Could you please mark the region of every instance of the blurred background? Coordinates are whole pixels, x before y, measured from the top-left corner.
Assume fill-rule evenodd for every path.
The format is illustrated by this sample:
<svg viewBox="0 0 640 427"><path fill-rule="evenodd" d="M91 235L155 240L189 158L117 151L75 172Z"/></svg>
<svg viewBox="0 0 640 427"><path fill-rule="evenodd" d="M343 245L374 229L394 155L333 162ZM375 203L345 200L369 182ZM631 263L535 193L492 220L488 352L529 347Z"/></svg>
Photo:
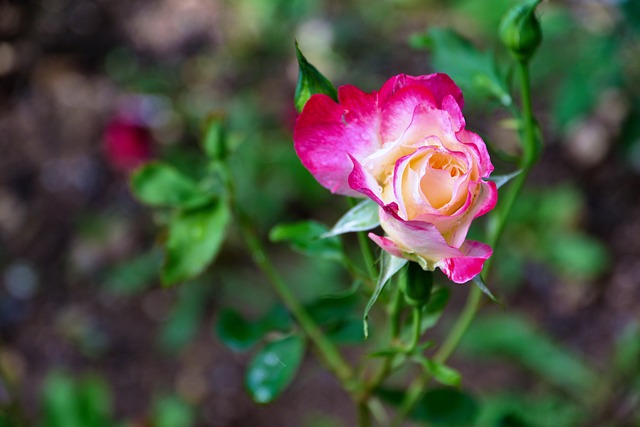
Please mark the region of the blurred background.
<svg viewBox="0 0 640 427"><path fill-rule="evenodd" d="M347 208L346 202L322 189L298 163L290 138L296 115L292 100L298 71L292 42L296 39L305 55L336 85L353 84L371 92L396 73L421 74L442 70L438 55L447 45L419 41L425 29L452 28L506 64L507 53L497 43L497 24L512 0L379 0L109 0L0 1L0 13L0 426L78 427L83 426L285 426L324 427L354 425L355 416L346 395L312 357L307 357L301 374L279 400L265 407L254 404L243 389L243 372L250 355L225 349L213 330L220 308L230 306L250 317L264 314L276 301L266 283L254 269L233 229L218 261L202 278L171 289L162 289L157 276L162 257L157 238L163 218L140 205L129 192L128 175L143 162L160 157L194 177L206 166L197 147L204 119L211 113L224 115L229 125L236 181L241 200L264 234L278 222L313 218L331 225ZM595 426L630 427L640 425L640 6L637 0L546 0L539 8L545 40L532 65L535 107L544 132L545 150L498 249L490 288L505 300L505 309L487 305L450 364L463 372L465 388L475 395L479 426ZM347 287L349 282L338 266L322 260L303 258L276 244L272 253L303 301ZM467 128L507 153L518 141L505 110L465 90ZM468 291L468 286L452 286L452 301L444 320L454 318Z"/></svg>

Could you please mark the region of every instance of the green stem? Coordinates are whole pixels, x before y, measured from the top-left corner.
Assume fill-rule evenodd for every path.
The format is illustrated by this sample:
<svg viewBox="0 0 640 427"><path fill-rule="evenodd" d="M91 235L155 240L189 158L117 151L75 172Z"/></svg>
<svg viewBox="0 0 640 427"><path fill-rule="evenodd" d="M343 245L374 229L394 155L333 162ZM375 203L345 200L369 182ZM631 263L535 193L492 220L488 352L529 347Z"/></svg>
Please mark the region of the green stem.
<svg viewBox="0 0 640 427"><path fill-rule="evenodd" d="M412 328L412 338L408 348L406 350L407 353L410 353L414 351L418 344L421 336L422 309L422 306L413 306L412 309L412 321L413 319Z"/></svg>
<svg viewBox="0 0 640 427"><path fill-rule="evenodd" d="M226 185L230 205L238 222L240 230L254 262L267 278L282 301L295 318L306 335L313 343L321 359L332 373L338 378L345 390L355 395L359 388L350 365L344 359L334 344L330 341L303 307L270 261L249 219L235 202L235 193L230 172L226 164L219 163L215 165Z"/></svg>
<svg viewBox="0 0 640 427"><path fill-rule="evenodd" d="M347 390L353 391L353 375L352 370L334 345L325 335L299 302L296 297L279 274L268 258L259 239L245 216L237 212L241 230L245 241L250 250L253 260L270 282L280 298L296 319L305 333L313 343L328 367L336 376Z"/></svg>
<svg viewBox="0 0 640 427"><path fill-rule="evenodd" d="M518 65L520 77L522 110L523 114L523 155L521 161L522 172L515 177L499 209L496 210L490 221L487 239L488 245L495 249L499 243L510 213L519 195L538 156L539 146L536 136L536 123L532 108L528 66L527 61L520 61ZM468 329L478 310L482 301L482 291L477 287L472 287L462 312L444 342L434 356L436 362L445 363L457 347ZM400 427L422 396L432 376L426 371L410 385L402 405L392 423L392 427ZM486 280L492 264L492 257L485 262L481 276Z"/></svg>
<svg viewBox="0 0 640 427"><path fill-rule="evenodd" d="M401 326L401 317L403 305L403 294L400 289L403 287L401 281L406 280L406 274L398 274L397 283L394 289L394 295L391 304L389 316L390 318L390 327L389 346L391 347L396 345L400 334ZM366 393L369 394L377 388L387 376L391 370L393 358L394 356L391 355L384 358L384 359L378 370L367 385L366 389L367 389Z"/></svg>
<svg viewBox="0 0 640 427"><path fill-rule="evenodd" d="M368 406L366 401L358 402L358 427L371 427L371 413Z"/></svg>
<svg viewBox="0 0 640 427"><path fill-rule="evenodd" d="M395 340L399 337L401 326L401 317L403 305L403 300L402 285L401 280L407 280L406 274L398 274L398 282L395 288L395 294L392 301L390 312L390 342L393 344Z"/></svg>

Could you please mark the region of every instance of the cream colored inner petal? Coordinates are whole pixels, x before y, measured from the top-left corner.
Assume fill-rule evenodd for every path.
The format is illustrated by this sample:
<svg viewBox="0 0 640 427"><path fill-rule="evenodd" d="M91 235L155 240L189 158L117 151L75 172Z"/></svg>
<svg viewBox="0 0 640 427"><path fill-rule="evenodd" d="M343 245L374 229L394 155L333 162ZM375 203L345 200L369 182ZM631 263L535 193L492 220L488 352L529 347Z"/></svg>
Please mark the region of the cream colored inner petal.
<svg viewBox="0 0 640 427"><path fill-rule="evenodd" d="M451 154L443 152L436 152L431 155L427 164L425 165L420 182L420 188L425 197L433 208L440 210L444 214L450 214L454 212L464 204L467 195L462 184L467 181L466 176L466 168L458 159Z"/></svg>

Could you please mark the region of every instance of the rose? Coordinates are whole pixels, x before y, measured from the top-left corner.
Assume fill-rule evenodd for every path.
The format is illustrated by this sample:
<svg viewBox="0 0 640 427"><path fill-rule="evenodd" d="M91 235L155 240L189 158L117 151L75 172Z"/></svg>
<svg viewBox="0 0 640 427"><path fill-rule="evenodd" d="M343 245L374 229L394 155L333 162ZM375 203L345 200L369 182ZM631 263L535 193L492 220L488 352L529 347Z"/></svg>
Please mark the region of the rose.
<svg viewBox="0 0 640 427"><path fill-rule="evenodd" d="M305 105L297 121L294 133L294 147L303 164L322 185L335 193L352 196L368 196L380 206L380 223L387 237L369 234L370 238L390 254L418 262L426 270L440 269L455 283L465 283L480 272L485 260L492 255L492 249L486 244L465 239L472 220L492 209L498 199L495 183L485 181L493 169L485 144L478 135L465 129L465 122L462 114L463 98L459 87L445 74L417 76L398 75L387 81L378 92L365 93L353 86L341 86L338 91L339 104L323 94L313 95Z"/></svg>

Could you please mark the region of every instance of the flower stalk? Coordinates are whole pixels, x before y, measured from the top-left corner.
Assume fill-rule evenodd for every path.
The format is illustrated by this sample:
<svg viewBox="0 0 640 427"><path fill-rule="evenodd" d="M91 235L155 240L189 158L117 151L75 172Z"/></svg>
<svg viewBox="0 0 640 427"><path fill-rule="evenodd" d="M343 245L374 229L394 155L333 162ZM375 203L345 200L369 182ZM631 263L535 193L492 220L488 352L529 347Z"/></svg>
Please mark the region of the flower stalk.
<svg viewBox="0 0 640 427"><path fill-rule="evenodd" d="M503 200L489 219L487 242L494 250L499 243L510 214L532 168L538 159L540 150L540 142L537 136L537 124L533 111L528 63L530 57L517 59L521 94L522 134L523 153L520 163L522 170L513 180ZM439 363L445 363L455 350L470 326L483 301L482 292L479 287L472 287L462 312L446 338L434 356L434 360ZM400 427L419 401L432 377L431 373L425 371L410 385L404 400L396 416L392 422L391 427ZM488 278L493 258L489 258L485 263L481 275L483 281Z"/></svg>

